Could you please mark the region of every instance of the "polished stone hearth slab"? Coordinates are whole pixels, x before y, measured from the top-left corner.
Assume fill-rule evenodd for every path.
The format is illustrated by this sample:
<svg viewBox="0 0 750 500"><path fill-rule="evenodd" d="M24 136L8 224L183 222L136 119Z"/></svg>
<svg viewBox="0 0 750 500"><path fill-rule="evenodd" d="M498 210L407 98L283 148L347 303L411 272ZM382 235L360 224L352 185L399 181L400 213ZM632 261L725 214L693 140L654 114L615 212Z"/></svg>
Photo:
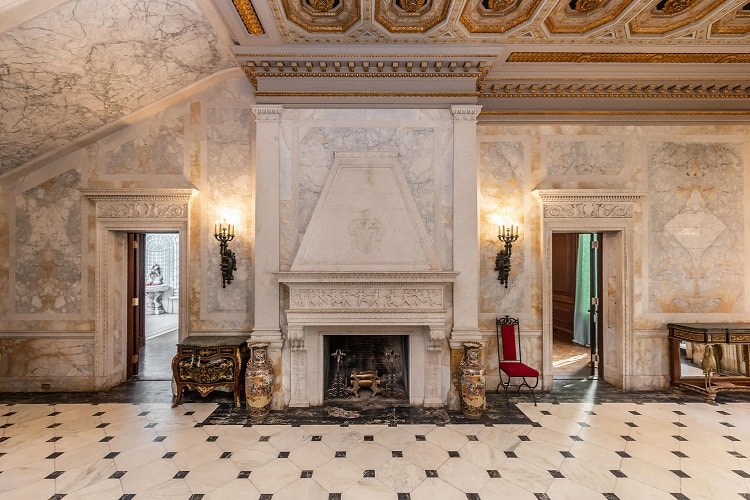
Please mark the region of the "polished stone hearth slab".
<svg viewBox="0 0 750 500"><path fill-rule="evenodd" d="M247 409L234 407L231 403L221 403L202 424L207 425L244 425L249 426L254 424L273 425L364 425L377 424L381 425L420 424L444 425L453 424L483 424L489 426L497 424L532 424L516 404L505 405L504 397L494 394L487 396L487 409L479 420L469 419L459 411L453 411L440 408L427 408L411 406L404 404L389 404L385 402L365 402L341 401L316 407L300 408L291 408L281 411L271 411L269 415L261 420L252 420Z"/></svg>

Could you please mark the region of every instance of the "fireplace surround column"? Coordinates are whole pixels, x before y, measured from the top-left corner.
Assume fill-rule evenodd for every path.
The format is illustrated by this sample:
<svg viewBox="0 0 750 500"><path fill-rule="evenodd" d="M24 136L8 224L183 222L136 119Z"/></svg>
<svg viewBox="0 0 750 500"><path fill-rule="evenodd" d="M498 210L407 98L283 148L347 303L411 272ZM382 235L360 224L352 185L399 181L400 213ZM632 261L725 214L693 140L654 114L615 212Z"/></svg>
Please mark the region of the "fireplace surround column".
<svg viewBox="0 0 750 500"><path fill-rule="evenodd" d="M278 391L282 363L281 350L283 341L279 320L279 307L280 295L278 282L274 273L279 272L279 184L280 156L279 143L281 114L284 107L276 105L257 105L252 107L256 120L256 166L254 264L254 327L251 335L252 341L261 341L269 343L268 353L275 368L276 379L272 409L282 409L287 398Z"/></svg>
<svg viewBox="0 0 750 500"><path fill-rule="evenodd" d="M290 362L291 398L289 404L290 407L309 407L310 405L308 394L308 374L307 359L308 353L305 346L304 327L297 325L287 327L287 337L290 348Z"/></svg>
<svg viewBox="0 0 750 500"><path fill-rule="evenodd" d="M476 122L482 106L470 105L452 105L454 135L453 150L453 270L458 272L453 291L454 323L450 338L451 355L451 367L457 366L463 343L467 341L480 341L479 321L480 261L479 234L479 210L478 203L479 181L477 151ZM452 384L447 398L449 407L455 409L459 406L458 388Z"/></svg>
<svg viewBox="0 0 750 500"><path fill-rule="evenodd" d="M479 336L479 288L480 269L478 191L479 187L476 139L476 122L481 106L465 105L458 105L450 107L453 114L454 135L453 236L453 270L459 273L454 284L453 306L454 310L454 323L451 339L451 348L458 349L466 340L477 340Z"/></svg>

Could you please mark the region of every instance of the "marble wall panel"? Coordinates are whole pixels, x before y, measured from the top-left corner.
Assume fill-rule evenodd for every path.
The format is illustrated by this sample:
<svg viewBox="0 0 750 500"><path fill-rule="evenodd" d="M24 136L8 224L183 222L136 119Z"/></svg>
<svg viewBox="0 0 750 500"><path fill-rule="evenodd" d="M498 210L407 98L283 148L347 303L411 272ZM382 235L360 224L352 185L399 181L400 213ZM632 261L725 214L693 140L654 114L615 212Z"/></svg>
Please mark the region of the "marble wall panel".
<svg viewBox="0 0 750 500"><path fill-rule="evenodd" d="M82 247L81 208L79 188L81 180L78 171L70 170L38 185L16 196L16 244L14 277L16 312L24 314L41 313L63 314L80 312L82 297Z"/></svg>
<svg viewBox="0 0 750 500"><path fill-rule="evenodd" d="M217 218L228 212L234 217L236 237L229 245L237 257L237 269L234 273L234 281L226 288L222 288L219 270L220 262L218 243L212 235L208 236L208 260L205 264L207 276L214 278L206 280L207 288L202 296L208 313L245 313L252 310L250 295L252 279L251 265L252 261L252 184L252 158L251 137L252 111L245 108L229 109L217 108L208 108L206 137L207 141L206 181L209 198L209 211Z"/></svg>
<svg viewBox="0 0 750 500"><path fill-rule="evenodd" d="M129 140L112 150L104 153L103 163L102 167L105 175L145 175L179 175L183 173L184 141L184 126L182 116L162 123L150 130L146 130L144 134Z"/></svg>
<svg viewBox="0 0 750 500"><path fill-rule="evenodd" d="M590 175L613 176L620 174L625 167L625 141L621 139L599 138L593 138L589 140L582 140L578 136L574 140L555 137L543 141L543 162L549 176L586 176Z"/></svg>
<svg viewBox="0 0 750 500"><path fill-rule="evenodd" d="M702 141L665 141L650 143L648 151L649 191L658 197L658 203L650 203L648 249L648 311L656 313L745 313L744 300L745 225L743 204L744 168L742 144L734 142Z"/></svg>
<svg viewBox="0 0 750 500"><path fill-rule="evenodd" d="M492 138L485 137L479 140L480 186L480 313L507 313L521 310L524 298L524 253L520 250L523 246L527 229L524 225L524 197L528 187L525 180L529 154L528 142L520 138ZM504 247L498 239L498 224L501 217L520 226L519 239L513 244L514 250L511 263L511 272L507 289L499 283L495 263L496 254ZM483 329L489 328L489 324L483 325Z"/></svg>
<svg viewBox="0 0 750 500"><path fill-rule="evenodd" d="M0 339L0 379L28 379L27 390L40 390L42 386L34 387L34 382L55 384L54 390L70 390L65 384L65 380L91 377L93 373L93 338L87 339L68 339L53 338L49 339Z"/></svg>

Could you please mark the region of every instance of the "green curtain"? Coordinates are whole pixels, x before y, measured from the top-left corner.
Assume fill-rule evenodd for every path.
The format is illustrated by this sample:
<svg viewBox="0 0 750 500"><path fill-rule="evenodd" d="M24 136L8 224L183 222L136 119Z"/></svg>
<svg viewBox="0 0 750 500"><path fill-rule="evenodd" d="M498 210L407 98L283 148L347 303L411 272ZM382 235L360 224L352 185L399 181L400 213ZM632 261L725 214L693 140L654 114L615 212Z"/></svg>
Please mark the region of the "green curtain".
<svg viewBox="0 0 750 500"><path fill-rule="evenodd" d="M591 295L590 290L590 253L592 234L579 234L576 276L576 290L574 316L574 341L578 343L586 346L590 345L590 299Z"/></svg>

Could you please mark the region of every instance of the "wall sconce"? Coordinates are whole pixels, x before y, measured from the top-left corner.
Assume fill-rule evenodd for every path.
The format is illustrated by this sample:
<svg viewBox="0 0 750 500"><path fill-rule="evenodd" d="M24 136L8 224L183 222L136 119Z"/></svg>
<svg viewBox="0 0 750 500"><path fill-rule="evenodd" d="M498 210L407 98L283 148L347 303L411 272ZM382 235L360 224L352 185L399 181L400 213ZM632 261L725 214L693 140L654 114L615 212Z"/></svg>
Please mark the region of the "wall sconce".
<svg viewBox="0 0 750 500"><path fill-rule="evenodd" d="M504 242L504 249L497 253L495 264L495 270L498 271L498 279L507 289L508 285L508 279L511 267L510 259L512 252L512 243L518 239L518 226L511 225L507 227L504 224L502 227L498 226L498 237L500 241Z"/></svg>
<svg viewBox="0 0 750 500"><path fill-rule="evenodd" d="M220 244L220 252L221 258L220 267L222 275L222 288L233 281L233 271L237 271L236 264L236 258L234 252L228 248L228 242L234 240L234 225L227 223L223 220L215 224L215 231L214 235Z"/></svg>

